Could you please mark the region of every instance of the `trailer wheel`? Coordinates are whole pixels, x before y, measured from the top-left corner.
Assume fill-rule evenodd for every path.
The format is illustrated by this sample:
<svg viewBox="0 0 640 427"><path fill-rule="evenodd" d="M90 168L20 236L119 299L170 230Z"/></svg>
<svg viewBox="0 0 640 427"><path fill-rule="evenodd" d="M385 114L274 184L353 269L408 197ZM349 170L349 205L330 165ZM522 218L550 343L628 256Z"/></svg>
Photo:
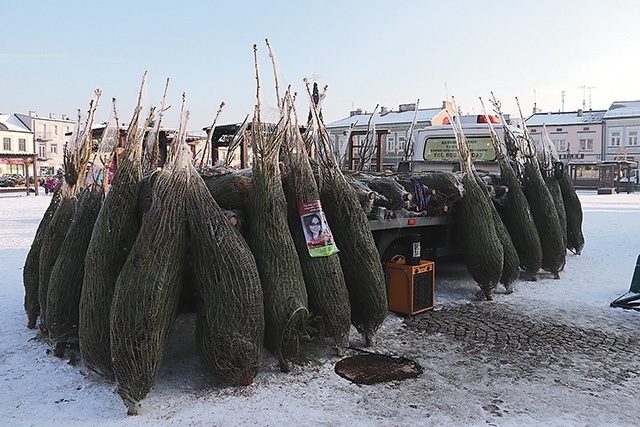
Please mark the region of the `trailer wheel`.
<svg viewBox="0 0 640 427"><path fill-rule="evenodd" d="M394 261L407 260L407 252L406 245L397 244L393 244L386 249L382 257L382 263L386 263Z"/></svg>

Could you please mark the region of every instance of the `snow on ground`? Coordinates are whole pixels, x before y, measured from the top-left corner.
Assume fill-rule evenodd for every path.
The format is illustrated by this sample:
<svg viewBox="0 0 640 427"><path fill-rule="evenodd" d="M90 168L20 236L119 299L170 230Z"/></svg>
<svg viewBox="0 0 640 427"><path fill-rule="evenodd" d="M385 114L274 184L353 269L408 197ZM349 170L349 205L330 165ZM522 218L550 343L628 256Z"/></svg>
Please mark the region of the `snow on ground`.
<svg viewBox="0 0 640 427"><path fill-rule="evenodd" d="M22 267L38 224L51 196L0 195L0 388L0 419L5 426L65 425L136 426L270 426L307 425L332 426L465 425L535 426L636 425L639 405L640 373L638 359L621 364L618 382L602 376L607 360L596 361L572 353L562 358L522 358L509 359L439 334L426 334L404 326L402 318L390 313L382 327L374 352L410 357L424 367L424 373L416 379L365 386L355 385L333 373L337 356L325 355L318 366L295 367L289 375L279 372L276 361L265 351L263 367L252 386L241 388L220 388L197 358L193 338L193 316L179 316L155 386L144 401L139 416L129 417L113 385L88 372L80 360L54 358L46 344L36 338L36 331L27 329L23 305ZM609 302L628 291L640 245L640 194L597 195L593 192L579 192L583 204L586 245L581 256L569 255L560 281L544 274L537 282L518 281L514 294L497 293L493 302L479 302L474 298L477 288L464 269L454 265L436 265L436 310L462 304L492 304L528 319L545 319L554 323L637 337L640 330L640 312L609 308ZM353 331L352 346L362 347L362 339Z"/></svg>

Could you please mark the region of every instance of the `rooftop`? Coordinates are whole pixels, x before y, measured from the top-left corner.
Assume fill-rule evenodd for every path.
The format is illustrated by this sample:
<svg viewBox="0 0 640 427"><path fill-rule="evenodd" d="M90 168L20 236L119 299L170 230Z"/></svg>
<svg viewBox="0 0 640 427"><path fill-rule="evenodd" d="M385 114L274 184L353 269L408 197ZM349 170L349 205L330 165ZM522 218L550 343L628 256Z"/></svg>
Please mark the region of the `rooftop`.
<svg viewBox="0 0 640 427"><path fill-rule="evenodd" d="M14 114L0 114L0 130L4 130L20 132L30 132L30 129Z"/></svg>
<svg viewBox="0 0 640 427"><path fill-rule="evenodd" d="M378 112L374 114L372 118L370 114L365 113L359 114L354 114L349 117L335 121L326 125L327 128L349 127L353 124L365 126L369 123L369 119L371 119L371 123L377 126L404 123L410 123L413 121L415 110L401 111ZM431 121L437 114L443 111L443 108L430 108L428 109L419 109L417 115L416 121L419 122Z"/></svg>
<svg viewBox="0 0 640 427"><path fill-rule="evenodd" d="M616 118L631 117L640 117L640 101L617 101L612 103L604 117L606 119Z"/></svg>
<svg viewBox="0 0 640 427"><path fill-rule="evenodd" d="M536 113L525 119L526 126L540 126L544 125L555 126L563 125L598 124L602 123L606 110L592 110L586 111L579 110L571 112L552 112Z"/></svg>

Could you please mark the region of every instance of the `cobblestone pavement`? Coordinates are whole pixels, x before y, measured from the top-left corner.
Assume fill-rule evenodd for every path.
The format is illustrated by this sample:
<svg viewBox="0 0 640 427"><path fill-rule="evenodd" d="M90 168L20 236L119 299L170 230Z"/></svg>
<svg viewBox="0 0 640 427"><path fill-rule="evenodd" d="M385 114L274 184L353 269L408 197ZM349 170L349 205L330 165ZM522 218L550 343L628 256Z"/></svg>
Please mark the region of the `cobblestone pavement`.
<svg viewBox="0 0 640 427"><path fill-rule="evenodd" d="M533 319L511 310L506 304L492 303L474 303L452 306L426 312L405 320L405 325L409 328L431 334L439 333L459 341L461 345L460 350L466 353L481 355L502 364L508 364L520 370L523 375L548 367L566 368L590 378L604 378L613 383L620 383L630 378L640 375L640 340L628 332L606 333L598 330L555 323L549 319Z"/></svg>

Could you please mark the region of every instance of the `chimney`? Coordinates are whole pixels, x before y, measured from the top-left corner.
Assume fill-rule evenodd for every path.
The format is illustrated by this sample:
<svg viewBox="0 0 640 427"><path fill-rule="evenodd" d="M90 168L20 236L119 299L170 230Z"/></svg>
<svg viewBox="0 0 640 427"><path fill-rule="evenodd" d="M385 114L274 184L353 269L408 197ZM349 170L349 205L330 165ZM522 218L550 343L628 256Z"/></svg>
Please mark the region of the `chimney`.
<svg viewBox="0 0 640 427"><path fill-rule="evenodd" d="M37 117L36 111L29 111L29 116L33 118Z"/></svg>
<svg viewBox="0 0 640 427"><path fill-rule="evenodd" d="M577 117L582 117L583 115L583 111L582 109L578 109L577 112Z"/></svg>
<svg viewBox="0 0 640 427"><path fill-rule="evenodd" d="M350 117L357 115L361 115L363 114L363 110L361 108L357 108L359 109L353 110L350 113Z"/></svg>
<svg viewBox="0 0 640 427"><path fill-rule="evenodd" d="M390 112L391 112L390 108L386 106L381 106L381 111L380 113L382 117Z"/></svg>
<svg viewBox="0 0 640 427"><path fill-rule="evenodd" d="M400 104L399 107L399 112L415 111L416 107L416 103L411 103L409 104Z"/></svg>
<svg viewBox="0 0 640 427"><path fill-rule="evenodd" d="M51 119L55 119L56 117L55 118L55 113L49 113L49 118Z"/></svg>
<svg viewBox="0 0 640 427"><path fill-rule="evenodd" d="M68 120L68 119L67 115L63 114L62 115L62 120Z"/></svg>

